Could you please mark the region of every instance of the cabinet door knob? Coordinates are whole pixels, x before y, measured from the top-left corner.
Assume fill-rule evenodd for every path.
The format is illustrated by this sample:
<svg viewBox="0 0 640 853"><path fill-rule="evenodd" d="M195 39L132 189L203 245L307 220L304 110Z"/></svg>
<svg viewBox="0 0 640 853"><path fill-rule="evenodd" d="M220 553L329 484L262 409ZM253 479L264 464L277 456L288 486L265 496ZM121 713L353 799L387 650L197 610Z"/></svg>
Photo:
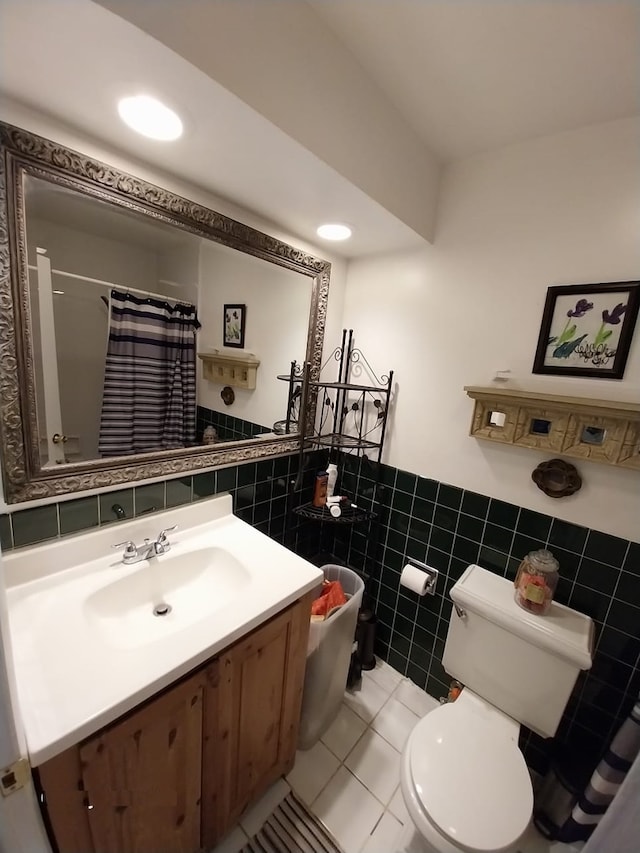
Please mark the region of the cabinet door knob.
<svg viewBox="0 0 640 853"><path fill-rule="evenodd" d="M59 433L55 433L52 437L52 440L54 444L65 443L67 442L67 438L66 436Z"/></svg>

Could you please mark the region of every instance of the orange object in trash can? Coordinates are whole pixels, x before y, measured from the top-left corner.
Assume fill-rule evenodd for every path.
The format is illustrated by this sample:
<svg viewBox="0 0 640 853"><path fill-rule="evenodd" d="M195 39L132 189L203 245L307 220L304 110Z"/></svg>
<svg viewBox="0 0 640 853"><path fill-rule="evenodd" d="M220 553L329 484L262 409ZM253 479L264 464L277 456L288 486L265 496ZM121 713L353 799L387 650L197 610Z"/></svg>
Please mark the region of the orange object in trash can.
<svg viewBox="0 0 640 853"><path fill-rule="evenodd" d="M311 611L311 616L319 616L326 617L333 608L340 606L346 603L347 599L344 593L341 583L338 581L324 581L321 595L313 601Z"/></svg>

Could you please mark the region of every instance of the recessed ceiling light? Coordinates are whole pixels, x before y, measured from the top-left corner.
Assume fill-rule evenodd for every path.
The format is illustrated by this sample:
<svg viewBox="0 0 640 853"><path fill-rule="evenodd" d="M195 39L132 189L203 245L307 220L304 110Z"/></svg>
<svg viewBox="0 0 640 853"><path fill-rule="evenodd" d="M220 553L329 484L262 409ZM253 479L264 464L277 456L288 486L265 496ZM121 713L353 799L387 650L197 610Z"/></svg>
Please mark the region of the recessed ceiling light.
<svg viewBox="0 0 640 853"><path fill-rule="evenodd" d="M318 227L317 232L318 236L324 239L336 241L346 240L352 236L352 229L346 225L337 223L327 223Z"/></svg>
<svg viewBox="0 0 640 853"><path fill-rule="evenodd" d="M150 138L163 141L171 141L181 136L183 129L183 123L176 113L156 99L145 94L122 98L118 103L118 111L121 118L127 125L139 133Z"/></svg>

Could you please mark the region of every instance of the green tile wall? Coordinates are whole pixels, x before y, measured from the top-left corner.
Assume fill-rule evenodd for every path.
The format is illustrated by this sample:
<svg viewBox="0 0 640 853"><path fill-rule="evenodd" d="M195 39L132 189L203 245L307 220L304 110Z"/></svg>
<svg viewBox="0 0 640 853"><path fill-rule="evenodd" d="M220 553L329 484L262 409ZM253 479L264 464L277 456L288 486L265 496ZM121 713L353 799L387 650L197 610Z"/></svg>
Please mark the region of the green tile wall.
<svg viewBox="0 0 640 853"><path fill-rule="evenodd" d="M87 530L93 527L99 526L99 509L98 502L92 497L86 497L63 502L58 505L60 535L64 535ZM14 517L14 528L16 519Z"/></svg>
<svg viewBox="0 0 640 853"><path fill-rule="evenodd" d="M266 533L284 542L287 483L290 476L295 476L297 457L291 456L246 464L169 480L66 501L41 507L20 510L0 516L0 541L3 551L25 546L107 525L117 526L120 521L198 501L222 492L231 492L234 502L234 509L241 518L257 526Z"/></svg>
<svg viewBox="0 0 640 853"><path fill-rule="evenodd" d="M197 406L196 433L198 441L202 440L204 429L210 425L214 427L219 441L243 440L271 430L270 426L262 425L233 416L230 412L222 412L203 407Z"/></svg>
<svg viewBox="0 0 640 853"><path fill-rule="evenodd" d="M559 560L561 577L556 596L559 601L593 617L597 629L593 668L580 676L553 744L525 731L522 738L527 760L537 769L544 771L548 757L560 744L576 755L590 756L594 764L624 717L628 714L640 690L640 544L581 526L387 466L382 466L381 479L387 489L382 502L380 542L375 554L364 556L368 539L361 531L332 529L325 523L320 547L340 561L374 576L368 587L378 615L377 652L436 698L446 694L450 679L441 663L451 607L448 591L471 562L512 579L523 556L532 549L548 547ZM440 570L438 594L419 599L399 587L400 573L409 556ZM348 459L341 463L343 478L340 490L355 495L368 488L370 473L362 470L357 462Z"/></svg>
<svg viewBox="0 0 640 853"><path fill-rule="evenodd" d="M297 473L297 456L288 456L86 497L0 516L0 541L4 551L108 524L117 526L121 509L126 519L169 507L180 506L225 491L232 493L236 515L314 562L338 561L351 566L368 579L368 593L378 615L377 653L437 698L447 692L449 677L441 664L451 606L448 591L471 561L511 579L522 557L530 550L547 545L554 553L562 566L557 599L591 616L596 624L595 660L591 671L580 676L555 739L550 743L525 730L520 739L528 761L536 770L544 771L549 757L560 747L595 763L640 691L640 543L632 542L387 466L381 466L379 501L374 500L375 467L348 455L340 461L339 491L357 499L360 506L376 511L380 524L347 526L309 522L287 514L287 492ZM399 589L399 578L407 556L427 563L441 571L437 596L420 599ZM309 454L293 504L309 500L317 470L327 461L323 454Z"/></svg>

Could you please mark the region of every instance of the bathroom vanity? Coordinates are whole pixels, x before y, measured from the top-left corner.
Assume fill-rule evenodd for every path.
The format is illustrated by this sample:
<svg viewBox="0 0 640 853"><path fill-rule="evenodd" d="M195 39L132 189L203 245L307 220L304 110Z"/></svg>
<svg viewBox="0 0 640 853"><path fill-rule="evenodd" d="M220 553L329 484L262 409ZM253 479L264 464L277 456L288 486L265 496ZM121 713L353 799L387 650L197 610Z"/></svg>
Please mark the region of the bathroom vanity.
<svg viewBox="0 0 640 853"><path fill-rule="evenodd" d="M11 555L6 560L10 624L20 708L36 783L41 791L43 815L61 853L152 851L189 853L214 847L257 795L293 766L297 740L311 600L322 578L322 572L230 514L232 498L224 496ZM137 543L176 523L169 552L128 566L109 546L128 538ZM165 616L153 615L159 602L172 608Z"/></svg>
<svg viewBox="0 0 640 853"><path fill-rule="evenodd" d="M244 808L271 783L291 769L295 756L311 599L305 597L146 703L37 768L37 777L44 796L44 805L60 850L66 853L89 853L93 851L194 851L211 848L237 820Z"/></svg>

